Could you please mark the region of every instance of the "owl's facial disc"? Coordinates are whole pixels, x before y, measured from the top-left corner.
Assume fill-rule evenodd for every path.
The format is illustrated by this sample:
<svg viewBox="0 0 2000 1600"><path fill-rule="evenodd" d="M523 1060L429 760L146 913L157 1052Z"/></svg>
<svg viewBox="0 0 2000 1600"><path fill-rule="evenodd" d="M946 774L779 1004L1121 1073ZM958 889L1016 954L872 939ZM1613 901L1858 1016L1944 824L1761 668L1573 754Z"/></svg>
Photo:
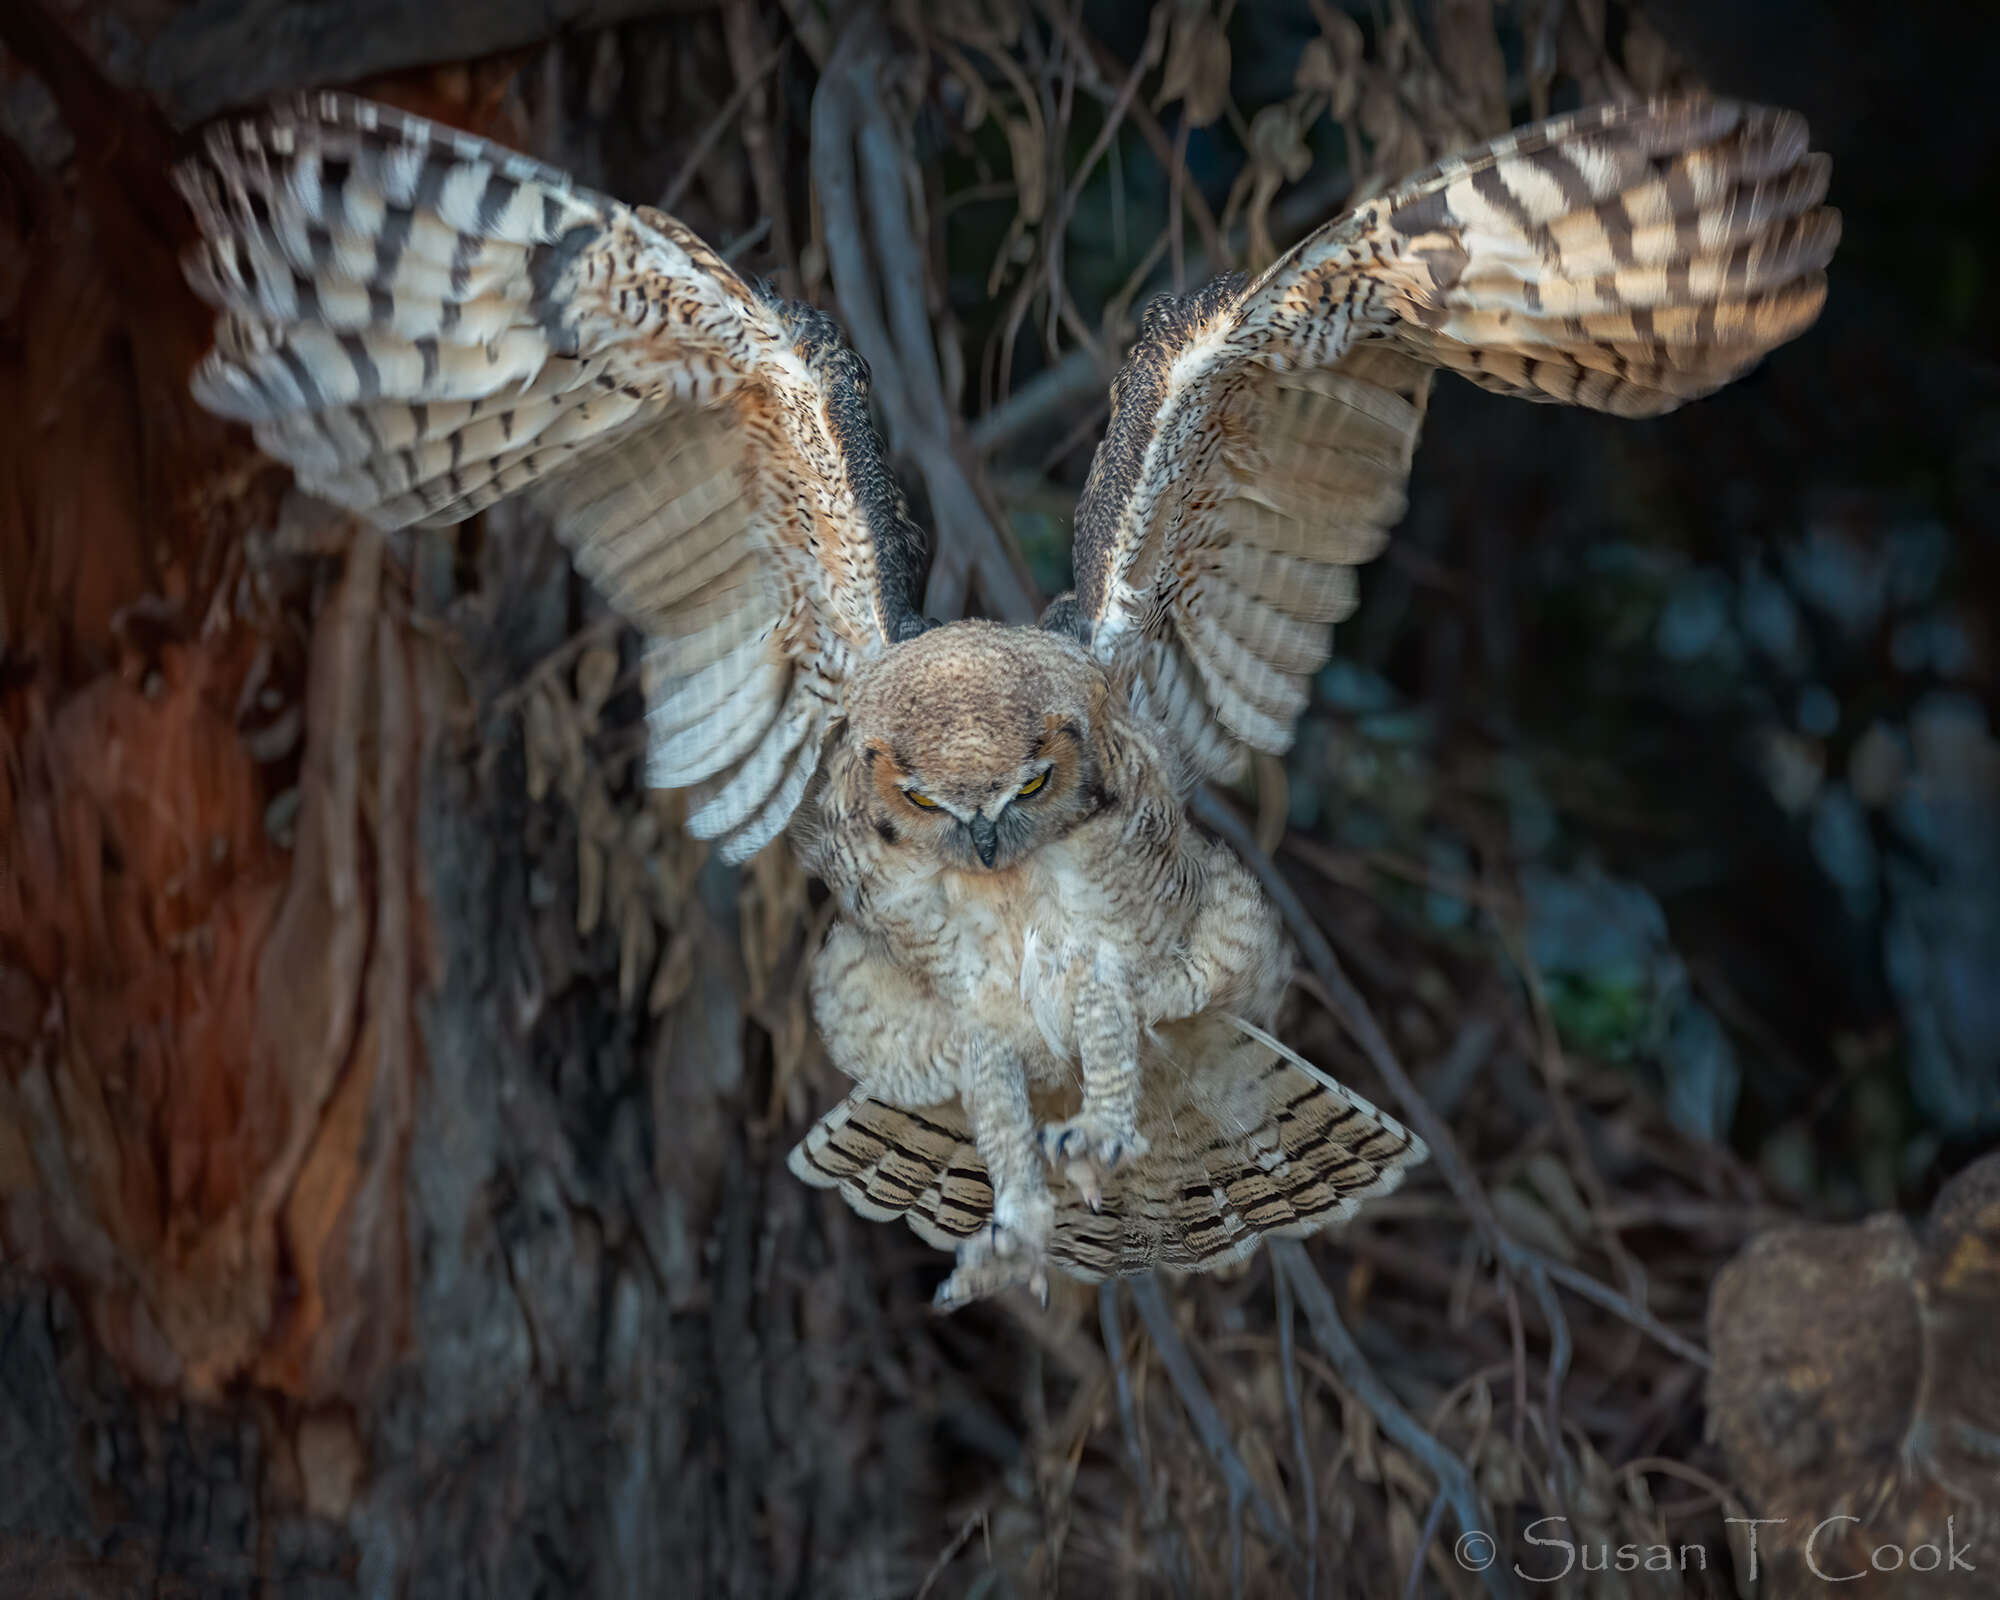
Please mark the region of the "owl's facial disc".
<svg viewBox="0 0 2000 1600"><path fill-rule="evenodd" d="M875 832L888 844L924 854L949 869L965 872L1004 872L1081 825L1097 806L1094 759L1088 739L1106 689L1102 671L1077 641L1050 631L963 620L932 629L861 664L848 700L848 731L870 776L864 792Z"/></svg>

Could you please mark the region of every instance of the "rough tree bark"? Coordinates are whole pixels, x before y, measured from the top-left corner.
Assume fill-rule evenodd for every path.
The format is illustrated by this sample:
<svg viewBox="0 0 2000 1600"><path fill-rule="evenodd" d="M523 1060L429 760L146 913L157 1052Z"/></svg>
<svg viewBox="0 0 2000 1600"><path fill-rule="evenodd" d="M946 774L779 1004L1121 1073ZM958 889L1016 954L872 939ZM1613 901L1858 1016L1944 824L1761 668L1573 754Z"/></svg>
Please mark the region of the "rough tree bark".
<svg viewBox="0 0 2000 1600"><path fill-rule="evenodd" d="M0 1594L839 1594L909 1590L942 1540L948 1466L918 1397L917 1287L877 1282L882 1242L783 1174L785 1126L767 1103L803 1046L797 964L809 910L795 872L705 869L634 787L634 677L553 542L520 519L491 519L484 536L387 540L288 502L242 440L195 413L184 386L206 322L178 284L170 138L142 99L112 86L42 12L15 15L6 42L53 90L79 159L10 165L9 479L21 489L4 544L10 610L0 743L0 1261Z"/></svg>

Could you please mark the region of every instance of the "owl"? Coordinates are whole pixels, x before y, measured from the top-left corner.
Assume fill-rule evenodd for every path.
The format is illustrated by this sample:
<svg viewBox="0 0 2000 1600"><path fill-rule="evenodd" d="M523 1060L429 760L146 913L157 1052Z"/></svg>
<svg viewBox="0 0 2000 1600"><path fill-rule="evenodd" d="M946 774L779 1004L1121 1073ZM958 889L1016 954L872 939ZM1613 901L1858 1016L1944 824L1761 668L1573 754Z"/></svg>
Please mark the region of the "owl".
<svg viewBox="0 0 2000 1600"><path fill-rule="evenodd" d="M1322 227L1267 269L1148 307L1075 516L1075 584L1032 626L927 621L920 604L929 556L871 422L867 370L827 316L746 281L674 218L597 195L533 160L379 106L319 92L215 129L179 177L203 235L188 257L189 280L221 312L193 391L213 411L245 422L306 489L388 529L453 524L516 492L533 496L590 581L643 633L649 783L687 792L688 828L738 862L786 832L838 908L811 975L813 1013L831 1058L857 1085L792 1152L795 1173L956 1253L945 1305L1062 1268L1083 1277L1235 1260L1270 1232L1310 1233L1397 1186L1422 1143L1271 1036L1290 958L1274 911L1244 867L1186 819L1195 786L1238 773L1248 751L1283 753L1365 563L1397 522L1434 371L1444 368L1498 393L1646 417L1719 388L1816 319L1839 218L1822 203L1829 173L1796 115L1708 99L1604 105L1518 131L1452 159Z"/></svg>

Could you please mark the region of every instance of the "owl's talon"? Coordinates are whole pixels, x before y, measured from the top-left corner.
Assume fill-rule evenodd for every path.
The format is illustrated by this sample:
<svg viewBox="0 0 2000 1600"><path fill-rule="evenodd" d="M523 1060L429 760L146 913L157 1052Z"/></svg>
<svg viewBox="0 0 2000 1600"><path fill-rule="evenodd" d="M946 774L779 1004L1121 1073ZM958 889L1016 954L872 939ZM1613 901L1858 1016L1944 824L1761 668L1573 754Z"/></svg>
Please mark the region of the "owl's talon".
<svg viewBox="0 0 2000 1600"><path fill-rule="evenodd" d="M1103 1210L1103 1177L1148 1153L1149 1143L1128 1120L1122 1122L1087 1111L1063 1122L1043 1125L1037 1134L1047 1162L1063 1174L1094 1214Z"/></svg>
<svg viewBox="0 0 2000 1600"><path fill-rule="evenodd" d="M1096 1167L1087 1161L1073 1160L1064 1167L1064 1176L1077 1190L1080 1196L1093 1214L1101 1214L1103 1202L1102 1188Z"/></svg>
<svg viewBox="0 0 2000 1600"><path fill-rule="evenodd" d="M959 1245L953 1272L940 1284L932 1299L935 1309L953 1311L973 1301L1016 1286L1026 1286L1046 1310L1050 1294L1043 1243L1026 1232L996 1221Z"/></svg>

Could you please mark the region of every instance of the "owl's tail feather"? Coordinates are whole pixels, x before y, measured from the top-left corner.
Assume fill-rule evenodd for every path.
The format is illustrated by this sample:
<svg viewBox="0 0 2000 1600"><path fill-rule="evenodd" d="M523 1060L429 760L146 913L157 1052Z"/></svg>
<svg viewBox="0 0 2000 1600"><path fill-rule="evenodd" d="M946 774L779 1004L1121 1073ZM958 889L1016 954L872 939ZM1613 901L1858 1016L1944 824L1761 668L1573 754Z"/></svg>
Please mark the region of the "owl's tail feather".
<svg viewBox="0 0 2000 1600"><path fill-rule="evenodd" d="M1235 1146L1214 1151L1207 1164L1211 1178L1226 1193L1231 1209L1257 1231L1303 1237L1352 1216L1363 1203L1396 1190L1409 1169L1428 1159L1428 1148L1421 1138L1259 1026L1227 1012L1221 1018L1273 1057L1261 1070L1269 1125L1276 1130L1276 1162L1260 1127Z"/></svg>
<svg viewBox="0 0 2000 1600"><path fill-rule="evenodd" d="M1829 158L1809 151L1807 124L1793 112L1698 99L1598 107L1505 136L1393 196L1378 224L1394 235L1390 294L1381 305L1395 319L1390 335L1403 347L1496 392L1635 415L1657 414L1721 387L1815 321L1825 298L1824 271L1840 236L1840 214L1825 205Z"/></svg>
<svg viewBox="0 0 2000 1600"><path fill-rule="evenodd" d="M1049 1258L1073 1276L1089 1282L1161 1267L1181 1271L1212 1270L1249 1255L1265 1233L1304 1237L1351 1216L1365 1201L1392 1192L1428 1153L1420 1138L1252 1025L1226 1018L1248 1037L1209 1055L1188 1072L1151 1064L1139 1122L1152 1147L1144 1158L1108 1176L1097 1212L1061 1177L1049 1178L1057 1208ZM949 1251L988 1223L992 1190L962 1109L955 1100L915 1110L893 1106L857 1089L820 1119L789 1155L790 1171L813 1186L837 1189L856 1212L873 1220L904 1219L925 1242ZM1074 1111L1074 1094L1038 1098L1036 1116L1047 1120Z"/></svg>
<svg viewBox="0 0 2000 1600"><path fill-rule="evenodd" d="M915 1110L897 1107L857 1089L819 1119L790 1153L787 1165L795 1176L812 1186L837 1188L855 1212L873 1221L907 1220L918 1236L939 1249L952 1250L990 1220L993 1200L990 1180L974 1146L966 1117L957 1100Z"/></svg>

